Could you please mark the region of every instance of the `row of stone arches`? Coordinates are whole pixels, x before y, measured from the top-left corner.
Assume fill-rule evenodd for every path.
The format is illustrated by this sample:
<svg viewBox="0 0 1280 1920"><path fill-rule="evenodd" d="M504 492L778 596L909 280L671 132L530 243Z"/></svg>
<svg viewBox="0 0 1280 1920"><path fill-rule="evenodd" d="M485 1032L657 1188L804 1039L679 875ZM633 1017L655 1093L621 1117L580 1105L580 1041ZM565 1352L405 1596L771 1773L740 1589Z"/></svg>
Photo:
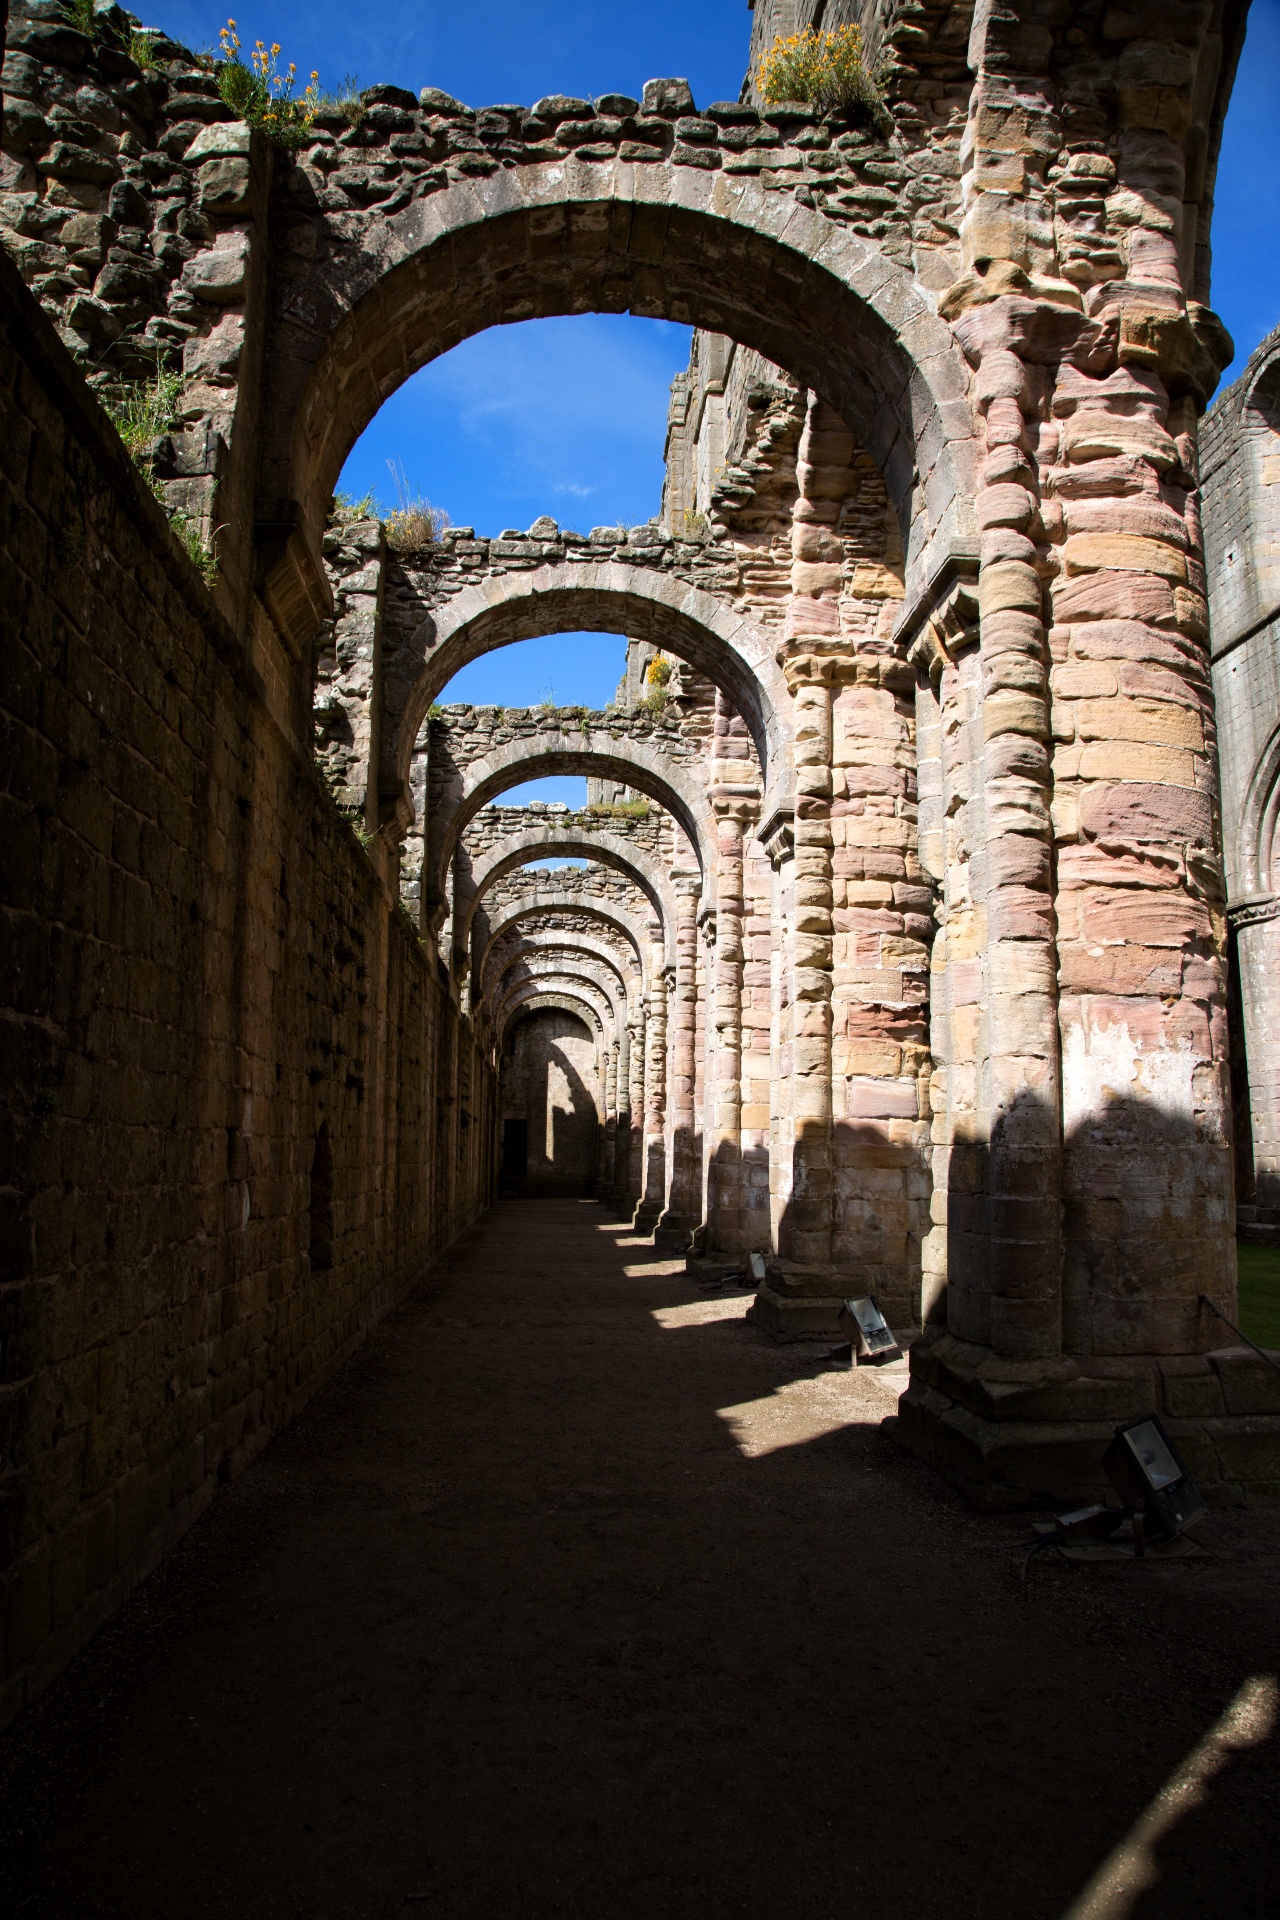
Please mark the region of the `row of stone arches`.
<svg viewBox="0 0 1280 1920"><path fill-rule="evenodd" d="M713 504L717 545L737 550L739 574L713 608L689 608L699 557L527 540L441 556L415 628L380 657L375 615L364 699L335 737L389 897L404 896L431 958L444 929L449 980L468 906L454 882L468 827L533 758L505 745L450 817L433 805L422 733L451 658L570 618L651 634L715 683L755 751L692 796L641 752L547 741L538 766L586 768L645 792L684 827L699 888L674 886L672 1095L687 1115L688 1051L721 1034L724 1126L751 1109L746 1032L731 1010L759 993L734 955L752 918L768 918L771 1240L801 1288L829 1289L855 1255L850 1216L879 1221L863 1133L902 1120L913 1081L934 1201L920 1256L957 1337L1034 1368L1064 1352L1129 1356L1200 1345L1198 1294L1223 1284L1226 1245L1216 1227L1192 1231L1198 1281L1129 1301L1109 1217L1074 1205L1104 1157L1127 1194L1130 1130L1100 1119L1084 1169L1069 1125L1118 1080L1126 1102L1165 1088L1188 1132L1168 1208L1222 1160L1221 954L1214 942L1214 740L1202 649L1206 618L1195 495L1194 424L1225 346L1204 302L1210 168L1242 17L1082 24L1092 76L1083 117L1068 102L1083 43L1024 27L1016 11L986 13L931 52L941 88L878 139L806 112L695 107L682 83L655 82L635 111L597 102L586 138L567 103L475 114L438 94L374 88L358 140L324 127L287 168L210 97L186 140L170 129L156 175L203 209L200 244L178 265L191 332L184 422L171 447L173 502L219 529L219 599L280 730L306 739L316 643L336 613L325 514L346 450L388 394L426 361L482 328L543 314L624 310L690 322L768 360L808 396L776 550L752 546L746 526L761 447L741 453ZM899 551L859 571L838 547L857 452L877 476ZM1165 870L1132 848L1169 851L1178 899L1120 914L1128 883ZM768 916L735 876L738 828L746 859L770 870ZM153 187L128 150L99 161L144 200ZM1187 950L1174 1004L1159 935L1172 928ZM16 153L16 190L42 195L38 166ZM980 1199L953 1182L982 1143ZM858 1194L847 1190L844 1126L857 1134ZM243 189L218 198L210 166ZM1125 1245L1146 1216L1135 1195Z"/></svg>
<svg viewBox="0 0 1280 1920"><path fill-rule="evenodd" d="M917 1339L898 1434L989 1500L1092 1495L1113 1421L1162 1413L1208 1492L1273 1491L1276 1413L1203 1304L1235 1312L1220 814L1197 423L1229 347L1206 305L1213 162L1244 6L1060 13L956 4L908 25L882 138L802 110L707 109L670 81L572 131L575 103L474 114L437 94L370 89L360 128L325 127L291 160L229 114L212 74L177 56L141 90L101 61L87 36L15 4L6 72L4 236L31 285L5 275L16 570L30 656L8 681L33 836L55 821L68 851L20 871L23 1160L18 1354L51 1355L40 1321L52 1289L191 1300L183 1365L159 1371L153 1316L133 1324L105 1475L47 1472L53 1444L30 1409L75 1402L92 1341L16 1385L35 1475L22 1529L23 1680L37 1680L189 1516L470 1220L491 1188L498 1061L536 1015L572 1016L593 1058L559 1049L613 1131L612 1187L640 1224L724 1253L766 1252L759 1316L776 1332L816 1331L845 1293L870 1290ZM767 368L780 432L725 436L725 469L661 529L436 541L428 554L389 556L380 529L328 517L344 455L383 400L424 362L485 327L539 315L626 311L684 321ZM676 720L495 716L485 752L460 757L434 704L456 667L487 648L568 625L622 633L681 662ZM168 508L212 539L212 602L66 354L95 378L166 352L183 377L173 425L147 453ZM499 820L510 783L555 765L649 796L547 829ZM117 1171L123 1114L165 1146L153 1203L122 1207ZM95 1231L57 1233L70 1204L49 1169L66 1125ZM533 849L589 860L593 882L515 883ZM307 767L320 714L319 772L357 836L336 823ZM65 1112L45 1070L64 1013ZM1264 856L1271 820L1265 775L1252 831ZM114 809L84 805L86 760ZM616 913L578 926L590 890Z"/></svg>

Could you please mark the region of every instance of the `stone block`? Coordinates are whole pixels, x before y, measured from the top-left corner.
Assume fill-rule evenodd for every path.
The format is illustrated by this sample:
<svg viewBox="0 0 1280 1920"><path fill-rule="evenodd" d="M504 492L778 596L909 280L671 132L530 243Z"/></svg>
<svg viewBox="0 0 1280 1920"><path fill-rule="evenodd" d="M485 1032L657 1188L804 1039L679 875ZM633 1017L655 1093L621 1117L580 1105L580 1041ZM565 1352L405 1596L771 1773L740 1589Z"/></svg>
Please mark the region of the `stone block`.
<svg viewBox="0 0 1280 1920"><path fill-rule="evenodd" d="M1187 561L1184 553L1167 542L1133 533L1112 533L1080 533L1069 536L1062 549L1062 558L1067 575L1110 569L1154 574L1184 586L1187 582Z"/></svg>
<svg viewBox="0 0 1280 1920"><path fill-rule="evenodd" d="M1159 842L1172 845L1184 842L1206 846L1212 844L1211 799L1207 792L1194 790L1189 782L1151 781L1129 765L1115 784L1099 784L1080 796L1080 828L1089 838L1104 841Z"/></svg>
<svg viewBox="0 0 1280 1920"><path fill-rule="evenodd" d="M1129 741L1117 742L1108 741L1087 744L1080 756L1079 777L1084 780L1105 782L1129 780L1149 786L1158 785L1191 788L1196 784L1197 764L1190 751Z"/></svg>
<svg viewBox="0 0 1280 1920"><path fill-rule="evenodd" d="M1234 1347L1213 1352L1208 1357L1219 1384L1227 1413L1233 1415L1280 1415L1280 1370L1270 1366L1246 1347Z"/></svg>
<svg viewBox="0 0 1280 1920"><path fill-rule="evenodd" d="M233 218L247 211L250 202L252 179L249 160L237 157L209 159L199 168L198 183L201 209L212 219Z"/></svg>
<svg viewBox="0 0 1280 1920"><path fill-rule="evenodd" d="M1128 741L1175 746L1198 752L1204 751L1204 735L1200 713L1193 708L1164 701L1141 700L1128 695L1121 695L1109 700L1081 700L1074 705L1073 714L1077 735L1081 740Z"/></svg>

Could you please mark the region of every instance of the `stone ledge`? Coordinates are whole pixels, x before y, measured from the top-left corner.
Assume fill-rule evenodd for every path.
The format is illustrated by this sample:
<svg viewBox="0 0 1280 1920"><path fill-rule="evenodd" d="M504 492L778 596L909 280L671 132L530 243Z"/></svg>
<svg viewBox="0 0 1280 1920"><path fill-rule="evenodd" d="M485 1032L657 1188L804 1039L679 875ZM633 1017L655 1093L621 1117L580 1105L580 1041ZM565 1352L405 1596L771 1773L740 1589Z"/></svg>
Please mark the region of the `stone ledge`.
<svg viewBox="0 0 1280 1920"><path fill-rule="evenodd" d="M1280 1415L1280 1375L1247 1347L1233 1346L1194 1355L1062 1356L1037 1359L1015 1359L998 1356L985 1347L961 1341L941 1328L928 1328L913 1349L913 1381L937 1390L978 1418L998 1422L1121 1422L1154 1409L1174 1419L1197 1413Z"/></svg>
<svg viewBox="0 0 1280 1920"><path fill-rule="evenodd" d="M767 1280L758 1290L746 1317L778 1342L840 1339L843 1330L844 1297L839 1295L816 1295L781 1292Z"/></svg>
<svg viewBox="0 0 1280 1920"><path fill-rule="evenodd" d="M1159 1412L1206 1500L1221 1505L1280 1500L1280 1378L1246 1348L1229 1348L1205 1355L1108 1357L1010 1362L930 1328L911 1351L911 1386L901 1402L896 1436L902 1445L939 1471L984 1510L1102 1499L1110 1489L1100 1461L1117 1423Z"/></svg>

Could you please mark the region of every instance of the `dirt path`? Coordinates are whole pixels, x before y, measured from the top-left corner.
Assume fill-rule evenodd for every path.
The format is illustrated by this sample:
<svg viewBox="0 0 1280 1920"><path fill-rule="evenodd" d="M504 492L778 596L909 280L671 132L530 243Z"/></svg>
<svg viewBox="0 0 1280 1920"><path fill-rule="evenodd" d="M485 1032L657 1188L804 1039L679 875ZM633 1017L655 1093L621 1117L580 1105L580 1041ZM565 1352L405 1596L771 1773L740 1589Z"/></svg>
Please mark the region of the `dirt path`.
<svg viewBox="0 0 1280 1920"><path fill-rule="evenodd" d="M1022 1521L978 1518L880 1429L893 1395L876 1375L820 1372L812 1349L775 1349L742 1319L746 1298L713 1299L588 1202L503 1203L215 1509L0 1748L0 1789L8 1811L0 1905L13 1920L378 1916L831 1916L831 1920L1062 1920L1090 1877L1249 1677L1278 1669L1276 1513L1213 1518L1210 1560L1160 1568L1084 1569L1038 1561L1020 1589ZM1277 1911L1277 1748L1274 1740L1234 1757L1158 1850L1155 1888L1090 1920L1258 1915Z"/></svg>

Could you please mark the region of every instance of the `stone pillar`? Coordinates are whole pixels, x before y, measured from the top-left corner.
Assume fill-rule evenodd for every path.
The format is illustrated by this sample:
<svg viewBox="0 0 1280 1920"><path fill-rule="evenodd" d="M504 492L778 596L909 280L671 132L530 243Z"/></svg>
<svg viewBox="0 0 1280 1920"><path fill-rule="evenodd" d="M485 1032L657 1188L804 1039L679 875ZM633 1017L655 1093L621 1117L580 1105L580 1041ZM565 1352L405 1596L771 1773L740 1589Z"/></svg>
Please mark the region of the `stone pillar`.
<svg viewBox="0 0 1280 1920"><path fill-rule="evenodd" d="M769 914L772 873L755 829L747 834L744 847L744 900L742 992L740 1150L740 1202L742 1209L744 1243L748 1250L767 1252L772 1246L769 1201L771 1001L772 933Z"/></svg>
<svg viewBox="0 0 1280 1920"><path fill-rule="evenodd" d="M792 1011L790 970L787 963L794 912L793 814L790 810L779 810L762 824L760 840L769 862L768 937L769 1048L768 1063L769 1111L768 1138L769 1194L769 1246L775 1249L779 1246L782 1216L790 1200L793 1132L791 1113L791 1033Z"/></svg>
<svg viewBox="0 0 1280 1920"><path fill-rule="evenodd" d="M380 828L377 770L381 748L382 634L386 563L385 539L380 524L373 520L352 523L330 537L327 569L336 607L329 637L317 648L313 711L317 763L334 800L370 834Z"/></svg>
<svg viewBox="0 0 1280 1920"><path fill-rule="evenodd" d="M610 1193L614 1184L618 1135L618 1065L620 1048L619 1039L603 1041L603 1066L602 1079L604 1122L593 1198L602 1202Z"/></svg>
<svg viewBox="0 0 1280 1920"><path fill-rule="evenodd" d="M964 245L972 269L939 300L973 368L973 401L986 448L981 493L980 653L948 640L941 692L948 827L946 957L949 992L948 1330L930 1328L912 1352L912 1387L900 1407L899 1435L988 1503L1093 1497L1106 1489L1099 1462L1115 1420L1161 1412L1208 1492L1256 1477L1257 1460L1226 1411L1261 1415L1262 1403L1203 1356L1229 1338L1199 1302L1203 1292L1231 1311L1234 1289L1223 962L1224 918L1194 430L1196 409L1216 377L1213 318L1185 300L1180 265L1185 127L1194 119L1193 62L1178 52L1165 89L1146 78L1166 52L1151 40L1115 46L1115 125L1067 140L1056 83L1027 71L1028 41L1010 13L975 15Z"/></svg>
<svg viewBox="0 0 1280 1920"><path fill-rule="evenodd" d="M619 1210L624 1204L630 1159L630 1142L632 1103L631 1080L631 1050L634 1023L629 1016L619 1035L616 1071L617 1105L616 1138L611 1182L603 1198L612 1209Z"/></svg>
<svg viewBox="0 0 1280 1920"><path fill-rule="evenodd" d="M845 551L839 529L842 507L856 487L853 435L838 414L810 394L797 459L798 496L792 510L790 591L779 658L791 692L795 789L790 933L783 998L789 1010L790 1054L780 1064L790 1081L790 1168L779 1181L778 1255L751 1313L776 1335L833 1333L839 1326L840 1286L833 1263L834 1189L832 1074L833 903L832 830L833 687L848 650L841 622Z"/></svg>
<svg viewBox="0 0 1280 1920"><path fill-rule="evenodd" d="M945 1324L947 1272L947 1208L948 1182L950 1019L946 958L945 907L931 946L929 989L929 1035L932 1066L929 1097L931 1186L929 1223L921 1247L921 1324L940 1317ZM946 826L942 757L943 727L937 688L944 664L943 652L929 639L913 656L918 675L915 701L918 805L918 855L921 867L935 889L935 913L939 909L946 870Z"/></svg>
<svg viewBox="0 0 1280 1920"><path fill-rule="evenodd" d="M832 961L831 711L836 662L807 653L787 658L785 667L794 702L796 805L793 829L794 915L788 961L791 996L791 1114L793 1134L790 1196L779 1224L778 1251L791 1292L829 1296L835 1291L831 1257L832 1213L832 1103L831 1099Z"/></svg>
<svg viewBox="0 0 1280 1920"><path fill-rule="evenodd" d="M655 1244L682 1248L700 1219L700 1160L696 1129L696 1009L698 950L698 907L701 885L699 874L679 868L671 874L676 891L676 984L672 1042L671 1163L665 1209L655 1229Z"/></svg>
<svg viewBox="0 0 1280 1920"><path fill-rule="evenodd" d="M663 1212L666 1194L666 1115L667 977L663 947L659 939L651 950L650 982L645 1033L645 1092L642 1185L641 1194L633 1217L637 1232L650 1232Z"/></svg>
<svg viewBox="0 0 1280 1920"><path fill-rule="evenodd" d="M778 1071L786 1077L788 1112L777 1129L779 1149L791 1152L778 1188L777 1253L750 1316L778 1337L801 1337L838 1330L839 1284L832 1261L833 1202L832 1067L832 843L831 816L832 690L839 662L807 652L782 657L793 699L796 794L792 829L790 925L783 962L779 1015L783 1023Z"/></svg>
<svg viewBox="0 0 1280 1920"><path fill-rule="evenodd" d="M917 858L914 673L879 632L871 629L857 652L842 666L834 713L832 829L833 843L833 1263L841 1276L854 1276L861 1291L873 1293L894 1328L916 1327L920 1319L920 1257L928 1200L928 970L933 932L932 893ZM886 629L896 601L884 606Z"/></svg>
<svg viewBox="0 0 1280 1920"><path fill-rule="evenodd" d="M625 1170L625 1181L619 1200L619 1211L625 1215L632 1214L644 1190L645 1147L647 1024L642 1002L641 1014L629 1029L630 1087L630 1110L631 1118L628 1159Z"/></svg>
<svg viewBox="0 0 1280 1920"><path fill-rule="evenodd" d="M743 889L744 824L751 803L714 789L712 797L717 819L716 937L714 955L712 1130L708 1218L708 1246L715 1251L732 1252L746 1251L741 1162L743 943L745 908Z"/></svg>
<svg viewBox="0 0 1280 1920"><path fill-rule="evenodd" d="M1194 1353L1223 1344L1223 1332L1198 1302L1205 1291L1231 1312L1235 1281L1225 989L1225 896L1218 851L1216 741L1206 650L1207 627L1195 484L1194 415L1189 403L1170 404L1163 379L1149 367L1124 365L1104 379L1061 368L1044 455L1051 495L1044 511L1062 561L1054 586L1054 716L1067 1229L1062 1343L1070 1355L1132 1356Z"/></svg>

